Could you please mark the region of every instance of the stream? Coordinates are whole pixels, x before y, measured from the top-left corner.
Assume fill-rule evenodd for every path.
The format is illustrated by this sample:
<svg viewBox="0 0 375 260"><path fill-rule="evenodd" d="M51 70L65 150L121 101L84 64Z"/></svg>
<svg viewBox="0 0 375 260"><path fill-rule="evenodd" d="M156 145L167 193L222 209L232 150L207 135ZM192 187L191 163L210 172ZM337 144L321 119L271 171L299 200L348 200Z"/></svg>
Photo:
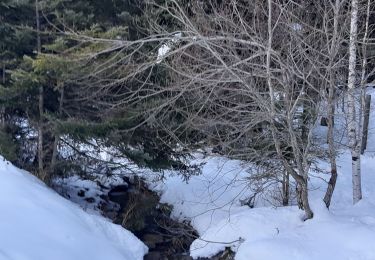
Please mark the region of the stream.
<svg viewBox="0 0 375 260"><path fill-rule="evenodd" d="M113 218L114 223L119 224L133 233L149 247L149 253L143 258L146 260L189 260L193 259L189 255L189 249L191 244L199 234L191 227L189 222L180 222L173 220L170 216L172 209L171 205L160 203L160 197L154 192L149 190L143 180L139 178L130 179L124 176L124 183L114 187L108 192L108 196L111 201L116 203L120 206L116 214ZM234 255L229 249L211 258L199 258L202 260L227 260L234 259Z"/></svg>
<svg viewBox="0 0 375 260"><path fill-rule="evenodd" d="M136 178L132 179L124 177L124 184L116 186L108 192L108 196L111 201L120 205L117 214L113 220L115 224L119 224L132 232L149 247L149 253L145 256L145 260L172 260L176 259L187 260L193 259L189 255L189 247L197 235L193 228L187 223L180 223L169 217L172 209L169 205L165 204L159 203L160 198L156 193L149 190L143 180Z"/></svg>
<svg viewBox="0 0 375 260"><path fill-rule="evenodd" d="M146 260L191 260L189 252L190 246L194 240L198 237L197 233L188 221L180 222L171 218L172 206L160 202L160 197L156 192L149 190L144 180L136 176L130 178L126 176L122 176L120 180L115 186L102 184L99 180L89 180L81 179L78 175L73 177L56 181L53 186L56 191L68 199L78 204L83 208L98 211L105 217L129 230L148 246L150 252L143 258ZM228 248L215 256L208 258L198 258L201 260L229 260L234 259L234 253Z"/></svg>

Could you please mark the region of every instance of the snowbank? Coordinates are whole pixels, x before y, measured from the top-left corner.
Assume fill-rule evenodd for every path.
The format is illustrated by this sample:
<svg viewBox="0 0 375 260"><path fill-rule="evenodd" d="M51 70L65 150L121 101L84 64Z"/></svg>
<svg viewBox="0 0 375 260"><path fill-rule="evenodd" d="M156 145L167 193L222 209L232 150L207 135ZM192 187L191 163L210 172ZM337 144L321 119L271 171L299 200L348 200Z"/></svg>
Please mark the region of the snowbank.
<svg viewBox="0 0 375 260"><path fill-rule="evenodd" d="M369 139L366 153L362 158L362 168L363 200L353 206L352 201L351 157L348 151L343 150L341 155L337 159L338 167L338 180L329 212L325 207L322 200L327 184L323 179L330 176L312 172L309 185L311 206L315 214L313 220L302 221L303 212L295 206L285 207L274 207L264 198L259 200L255 208L251 208L241 205L240 201L248 198L251 193L248 186L248 165L244 165L241 161L231 160L218 156L198 156L192 163L204 163L201 176L193 176L187 183L174 172L166 173L167 178L162 182L157 179L158 174L151 171L145 171L139 174L148 179L151 189L161 193L161 202L173 205L172 216L180 220L189 219L201 237L191 244L190 253L194 258L212 256L229 246L236 252L235 260L282 260L286 259L317 260L330 260L334 259L347 260L375 260L375 158L375 113L373 108L371 112ZM344 112L338 109L338 114L335 123L336 128L344 129L345 119ZM315 133L321 135L322 143L326 142L326 128L318 127ZM336 141L345 141L345 133L339 132ZM325 162L320 162L320 168L325 168L329 173L329 165ZM369 90L372 95L372 105L375 106L375 90ZM117 183L118 179L109 181ZM81 182L80 187L87 185Z"/></svg>
<svg viewBox="0 0 375 260"><path fill-rule="evenodd" d="M304 222L300 219L304 213L295 206L285 207L274 207L264 204L252 209L246 206L241 206L239 200L247 196L246 172L240 162L217 157L209 157L205 159L206 164L203 168L203 174L199 176L193 176L187 184L176 176L168 177L164 183L153 187L162 193L162 201L174 205L173 215L177 218L189 218L201 237L194 241L190 249L191 256L195 258L212 256L229 246L236 252L235 260L273 260L296 259L307 260L326 259L375 260L375 157L375 114L372 108L370 119L369 138L366 154L362 157L362 186L364 199L353 206L352 199L351 159L349 151L345 151L337 158L338 168L338 178L330 210L326 209L322 201L327 184L323 179L328 177L321 174L311 173L309 197L314 214L314 219ZM325 162L320 162L320 167L329 171L329 165ZM372 96L372 105L375 105L375 90L369 90ZM337 125L344 124L344 116L341 116Z"/></svg>
<svg viewBox="0 0 375 260"><path fill-rule="evenodd" d="M101 217L88 214L76 205L61 197L30 174L13 166L0 156L0 260L80 260L84 259L97 260L109 259L114 260L128 260L142 259L147 250L146 246L131 233Z"/></svg>
<svg viewBox="0 0 375 260"><path fill-rule="evenodd" d="M246 173L240 162L219 157L206 157L207 164L203 167L203 174L199 176L193 176L187 184L177 176L168 177L164 184L157 185L153 188L162 192L162 201L174 205L173 215L177 218L187 218L192 220L192 224L198 231L200 238L194 241L190 249L191 256L195 258L212 256L229 246L236 252L236 260L266 260L302 259L300 260L331 259L375 260L375 188L375 175L372 171L375 167L375 161L369 154L363 158L363 191L365 199L354 206L352 205L351 176L351 162L349 153L344 153L339 159L339 176L330 212L325 208L322 199L327 184L319 178L311 178L310 185L312 189L310 193L311 203L315 214L312 220L302 221L303 212L295 206L285 207L265 207L251 208L239 205L239 201L242 197L246 197L246 185L242 180Z"/></svg>

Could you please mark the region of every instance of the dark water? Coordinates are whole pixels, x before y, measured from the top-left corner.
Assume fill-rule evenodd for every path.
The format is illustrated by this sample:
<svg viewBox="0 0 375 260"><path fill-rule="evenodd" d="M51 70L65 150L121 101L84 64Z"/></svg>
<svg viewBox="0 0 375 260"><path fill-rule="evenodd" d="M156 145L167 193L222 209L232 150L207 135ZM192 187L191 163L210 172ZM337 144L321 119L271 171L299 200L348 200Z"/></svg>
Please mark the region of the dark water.
<svg viewBox="0 0 375 260"><path fill-rule="evenodd" d="M154 260L175 259L188 260L192 259L189 255L189 247L197 235L194 229L190 226L188 222L182 223L173 220L170 216L172 208L168 205L159 203L160 197L154 192L150 191L142 180L138 179L131 179L125 178L123 185L116 186L107 193L110 200L119 204L120 208L114 222L121 225L132 232L149 247L149 254L144 257L148 260Z"/></svg>
<svg viewBox="0 0 375 260"><path fill-rule="evenodd" d="M197 237L197 233L191 226L189 222L180 222L173 220L170 216L172 209L170 205L160 203L160 197L154 192L150 191L144 181L138 178L132 179L128 178L124 178L124 183L111 189L107 194L110 200L120 205L117 215L114 218L114 222L121 225L132 232L149 247L149 253L145 256L144 260L189 260L193 259L189 255L189 249L191 244ZM211 258L200 258L200 260L229 260L234 259L234 254L229 248L224 251Z"/></svg>

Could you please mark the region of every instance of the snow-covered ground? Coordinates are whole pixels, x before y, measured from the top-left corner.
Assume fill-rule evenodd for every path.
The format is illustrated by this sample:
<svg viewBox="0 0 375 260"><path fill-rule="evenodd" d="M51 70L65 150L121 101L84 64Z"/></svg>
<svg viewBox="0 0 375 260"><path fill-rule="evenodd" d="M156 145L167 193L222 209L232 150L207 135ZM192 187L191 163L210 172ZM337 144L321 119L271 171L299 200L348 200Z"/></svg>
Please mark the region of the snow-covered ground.
<svg viewBox="0 0 375 260"><path fill-rule="evenodd" d="M339 170L339 176L330 211L326 209L322 201L327 184L319 177L311 177L310 186L310 200L315 214L313 220L302 221L303 212L295 206L283 207L275 207L260 198L255 208L241 205L241 200L246 198L251 194L246 181L247 171L247 165L243 165L240 161L231 160L218 156L205 156L197 154L194 162L205 163L202 170L202 175L194 176L187 182L175 173L171 172L164 182L154 181L155 173L142 173L143 176L148 176L150 187L161 194L161 202L168 203L174 206L172 216L178 219L189 219L201 237L191 245L190 252L193 257L207 257L212 256L229 246L235 251L237 260L274 260L292 259L311 260L323 259L358 260L375 260L375 252L375 176L375 160L369 152L363 158L362 165L363 169L363 191L364 199L353 207L352 202L351 179L351 162L350 153L346 152L338 158ZM375 147L374 139L370 139L369 148ZM330 168L327 163L321 161L320 166ZM95 181L88 184L91 189L95 186ZM315 172L311 176L318 176Z"/></svg>
<svg viewBox="0 0 375 260"><path fill-rule="evenodd" d="M81 260L85 259L96 260L110 259L115 260L129 260L142 259L147 250L146 246L131 233L120 226L112 224L105 218L87 213L75 204L65 199L50 189L29 173L15 167L0 157L0 260Z"/></svg>
<svg viewBox="0 0 375 260"><path fill-rule="evenodd" d="M351 162L349 153L345 153L339 157L339 176L330 212L326 208L322 201L327 184L319 178L311 178L310 191L311 204L315 214L313 220L302 221L303 212L295 206L283 207L266 206L251 208L240 205L240 199L246 197L246 184L240 181L236 183L234 179L240 180L245 171L239 162L225 159L220 157L208 157L202 175L192 177L188 183L183 182L180 177L174 176L167 179L164 184L155 185L154 189L162 193L161 201L174 205L173 215L177 218L187 218L192 220L192 224L197 230L200 235L200 239L195 240L190 249L193 257L207 257L212 256L229 246L236 252L236 259L241 260L255 259L259 260L303 259L361 259L371 260L375 259L375 175L372 170L375 166L375 161L369 154L363 158L363 191L364 199L354 206L352 205L351 176Z"/></svg>
<svg viewBox="0 0 375 260"><path fill-rule="evenodd" d="M310 199L315 216L312 220L302 221L303 212L295 206L283 207L262 206L253 208L240 205L240 199L246 197L246 184L243 180L246 175L245 167L239 162L219 157L209 157L201 159L206 161L202 175L192 177L188 183L183 182L178 176L173 176L166 179L165 183L154 184L152 187L162 193L161 201L174 205L173 215L177 218L186 218L191 220L193 227L197 229L200 238L194 241L190 249L192 257L209 257L230 246L236 253L235 259L240 260L269 260L296 259L307 260L326 259L375 260L375 161L374 157L375 147L375 113L372 113L370 119L368 148L362 159L363 200L352 206L351 157L349 151L345 151L338 157L338 180L329 212L322 201L327 184L323 179L327 177L312 172L310 182ZM329 171L329 164L320 161L320 167ZM375 100L374 90L371 90L373 105Z"/></svg>
<svg viewBox="0 0 375 260"><path fill-rule="evenodd" d="M311 205L314 212L314 218L304 222L302 219L303 213L297 206L275 207L273 202L267 194L262 197L258 197L254 209L240 203L252 194L248 184L248 171L251 167L239 161L231 160L215 155L196 154L193 163L203 164L202 174L198 176L193 176L186 182L175 172L165 173L166 178L163 182L157 178L158 174L152 171L142 170L141 175L147 179L150 188L161 194L161 202L173 205L172 216L177 219L186 219L191 220L192 226L198 231L200 238L194 241L190 249L191 257L208 257L214 255L227 247L231 247L236 253L235 260L280 260L287 259L316 260L332 259L349 260L375 260L375 126L375 111L370 117L369 138L366 154L362 157L363 199L353 207L352 202L351 157L349 152L344 149L337 159L339 168L337 184L329 212L322 201L327 185L325 179L330 176L321 173L311 172L309 187ZM338 110L339 115L334 125L338 128L344 128L345 120L344 112ZM329 172L329 166L326 162L321 161L318 166ZM325 143L324 128L318 126L317 133L321 135ZM112 185L110 180L104 181L109 187L118 184L119 180L117 176ZM344 134L337 135L338 141L345 140ZM375 103L374 90L370 90L373 97L373 107ZM121 158L110 158L125 163ZM89 186L95 186L95 182L91 182ZM76 197L79 203L80 198Z"/></svg>

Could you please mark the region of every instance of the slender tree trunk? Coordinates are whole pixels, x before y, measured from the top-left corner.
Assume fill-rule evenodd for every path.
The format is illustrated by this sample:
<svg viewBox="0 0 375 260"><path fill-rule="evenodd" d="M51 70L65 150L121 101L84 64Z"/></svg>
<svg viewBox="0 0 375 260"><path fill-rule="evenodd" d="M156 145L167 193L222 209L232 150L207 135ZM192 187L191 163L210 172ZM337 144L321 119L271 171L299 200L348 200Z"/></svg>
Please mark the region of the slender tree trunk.
<svg viewBox="0 0 375 260"><path fill-rule="evenodd" d="M361 86L361 98L360 105L359 122L358 133L359 137L358 137L361 142L360 146L361 154L363 154L367 144L368 123L370 108L371 96L366 96L366 85L367 55L367 48L369 28L370 8L371 0L367 1L366 15L365 26L365 30L362 41L362 56L363 54L362 61ZM362 129L362 136L361 134Z"/></svg>
<svg viewBox="0 0 375 260"><path fill-rule="evenodd" d="M273 37L272 14L272 0L268 0L268 39L267 46L266 63L267 81L267 85L269 90L270 100L270 125L273 139L276 151L283 164L285 169L296 181L298 186L301 187L301 207L305 212L305 220L313 218L313 213L310 207L308 199L308 194L307 179L295 172L283 155L280 142L277 135L277 129L275 125L276 108L275 107L275 94L271 79L271 56Z"/></svg>
<svg viewBox="0 0 375 260"><path fill-rule="evenodd" d="M331 175L326 192L326 193L323 200L326 205L327 208L329 208L331 203L332 196L334 191L337 179L337 173L336 152L334 140L334 121L335 105L332 93L329 93L329 100L328 104L329 104L328 118L327 123L328 121L328 132L327 136L329 149L329 158L331 166ZM330 91L331 92L335 91L333 90L331 86Z"/></svg>
<svg viewBox="0 0 375 260"><path fill-rule="evenodd" d="M284 206L288 206L289 204L289 186L289 173L287 172L285 172L283 176L282 189L283 194L282 195L282 205Z"/></svg>
<svg viewBox="0 0 375 260"><path fill-rule="evenodd" d="M363 154L367 147L368 131L369 121L371 102L371 95L366 95L365 103L364 118L363 128L362 139L361 150L361 154Z"/></svg>
<svg viewBox="0 0 375 260"><path fill-rule="evenodd" d="M358 140L358 129L357 128L358 124L356 116L355 97L356 66L357 36L358 10L358 0L352 0L350 37L349 48L349 64L348 87L348 133L349 145L351 150L352 160L352 173L353 195L353 203L357 203L362 197L361 184L360 155L360 143Z"/></svg>
<svg viewBox="0 0 375 260"><path fill-rule="evenodd" d="M313 218L313 212L310 207L308 197L308 183L307 179L299 175L298 174L295 178L295 179L297 183L296 191L297 193L297 201L299 208L304 210L305 212L305 220Z"/></svg>
<svg viewBox="0 0 375 260"><path fill-rule="evenodd" d="M334 138L334 126L335 104L335 95L336 85L334 73L333 69L334 59L336 55L337 44L338 40L338 20L340 4L340 0L335 0L334 21L334 25L332 37L332 42L330 48L329 76L329 90L327 102L328 109L327 118L328 131L327 136L329 159L331 166L331 175L325 195L323 200L327 208L331 207L330 206L337 179L337 171L336 154L336 150Z"/></svg>

